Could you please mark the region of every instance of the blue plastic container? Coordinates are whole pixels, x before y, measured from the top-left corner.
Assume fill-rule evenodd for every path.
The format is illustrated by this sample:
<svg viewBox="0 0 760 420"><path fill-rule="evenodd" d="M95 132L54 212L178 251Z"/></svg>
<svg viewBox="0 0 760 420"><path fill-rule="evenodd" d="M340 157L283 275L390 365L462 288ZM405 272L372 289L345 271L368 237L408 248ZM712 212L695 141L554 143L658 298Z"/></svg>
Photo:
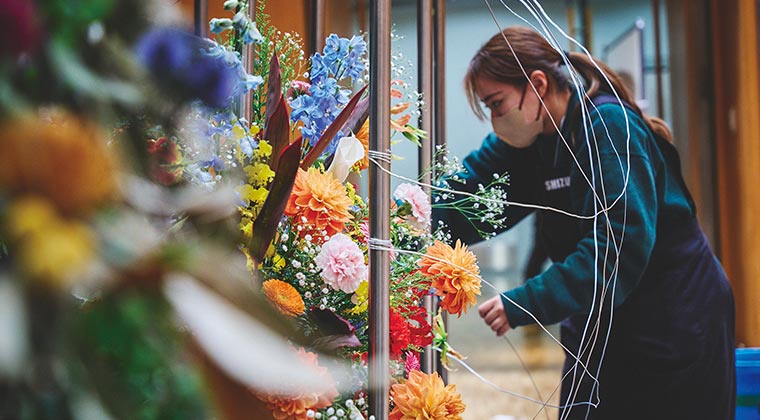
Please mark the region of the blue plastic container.
<svg viewBox="0 0 760 420"><path fill-rule="evenodd" d="M736 369L737 397L736 420L760 420L760 348L738 348L736 351Z"/></svg>

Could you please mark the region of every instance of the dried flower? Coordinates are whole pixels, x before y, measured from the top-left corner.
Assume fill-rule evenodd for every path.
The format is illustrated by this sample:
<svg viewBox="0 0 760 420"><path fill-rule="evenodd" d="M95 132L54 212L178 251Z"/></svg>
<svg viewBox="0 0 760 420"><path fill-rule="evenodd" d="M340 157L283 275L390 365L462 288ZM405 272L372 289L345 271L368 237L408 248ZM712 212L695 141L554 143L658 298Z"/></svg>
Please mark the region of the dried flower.
<svg viewBox="0 0 760 420"><path fill-rule="evenodd" d="M355 242L354 242L346 235L340 233L335 235L323 245L321 251L314 260L317 266L321 271L321 275L327 285L336 290L341 290L347 293L352 293L356 291L362 281L366 279L368 268L364 261L364 254Z"/></svg>
<svg viewBox="0 0 760 420"><path fill-rule="evenodd" d="M468 306L476 304L476 295L480 295L480 277L475 255L466 248L458 239L454 248L438 240L427 249L426 255L419 261L420 271L425 275L431 278L432 286L438 296L442 297L441 306L450 313L460 316L467 311Z"/></svg>
<svg viewBox="0 0 760 420"><path fill-rule="evenodd" d="M456 391L456 386L452 384L444 386L443 379L436 373L426 374L418 370L414 370L410 372L406 383L391 385L391 396L395 405L389 416L389 420L416 420L420 419L435 420L461 420L465 407L460 395Z"/></svg>
<svg viewBox="0 0 760 420"><path fill-rule="evenodd" d="M266 280L262 285L262 291L271 303L283 314L287 316L294 317L302 314L306 308L304 302L298 291L290 284L277 279Z"/></svg>
<svg viewBox="0 0 760 420"><path fill-rule="evenodd" d="M352 204L344 185L339 182L330 174L324 174L315 168L309 168L307 172L299 169L294 185L285 210L285 214L299 220L304 220L309 226L301 231L302 236L306 234L318 234L324 230L330 236L342 231L346 223L352 219L349 209Z"/></svg>

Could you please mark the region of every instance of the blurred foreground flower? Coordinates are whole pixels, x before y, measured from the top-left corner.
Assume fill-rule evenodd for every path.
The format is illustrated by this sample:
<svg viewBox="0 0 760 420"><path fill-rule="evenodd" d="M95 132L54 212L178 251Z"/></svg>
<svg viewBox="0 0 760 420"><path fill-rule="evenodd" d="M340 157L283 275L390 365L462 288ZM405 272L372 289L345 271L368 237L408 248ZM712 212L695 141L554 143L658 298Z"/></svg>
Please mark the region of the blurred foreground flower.
<svg viewBox="0 0 760 420"><path fill-rule="evenodd" d="M17 252L18 261L22 270L33 279L50 283L55 286L73 282L76 275L81 273L95 255L96 245L95 235L86 224L75 220L67 220L60 217L53 206L47 200L37 197L25 197L12 202L7 212L6 227L14 248Z"/></svg>
<svg viewBox="0 0 760 420"><path fill-rule="evenodd" d="M427 253L419 262L420 269L423 274L431 278L432 286L435 290L436 295L442 298L440 305L450 313L460 315L467 312L468 306L476 304L476 295L480 295L480 277L475 255L462 244L458 239L454 248L443 242L437 241L427 249Z"/></svg>
<svg viewBox="0 0 760 420"><path fill-rule="evenodd" d="M64 214L84 213L104 204L116 196L115 185L116 162L105 143L106 136L93 124L71 114L61 112L52 114L50 119L30 116L6 121L0 128L0 194L36 194L50 200Z"/></svg>
<svg viewBox="0 0 760 420"><path fill-rule="evenodd" d="M275 419L290 420L305 420L309 418L308 412L318 410L330 406L335 398L339 395L338 391L334 387L333 380L326 368L319 366L317 354L308 352L301 348L297 351L298 360L314 368L321 373L325 388L319 392L314 391L301 393L295 396L281 396L259 393L258 397L267 404L268 408L274 411L272 414Z"/></svg>
<svg viewBox="0 0 760 420"><path fill-rule="evenodd" d="M456 386L452 384L444 386L443 379L436 373L426 374L418 370L409 371L409 377L406 383L392 385L391 394L395 407L389 416L389 420L416 420L420 419L433 420L461 420L465 407L460 395L456 391Z"/></svg>
<svg viewBox="0 0 760 420"><path fill-rule="evenodd" d="M14 59L16 55L33 51L39 44L42 38L40 27L34 2L27 0L2 0L2 7L3 11L0 14L0 59L10 57Z"/></svg>
<svg viewBox="0 0 760 420"><path fill-rule="evenodd" d="M136 48L136 54L144 66L148 68L161 84L169 88L172 93L184 100L199 99L211 108L224 108L228 105L236 87L236 69L227 65L223 56L204 54L204 47L210 47L211 43L181 30L173 28L156 28L142 37Z"/></svg>

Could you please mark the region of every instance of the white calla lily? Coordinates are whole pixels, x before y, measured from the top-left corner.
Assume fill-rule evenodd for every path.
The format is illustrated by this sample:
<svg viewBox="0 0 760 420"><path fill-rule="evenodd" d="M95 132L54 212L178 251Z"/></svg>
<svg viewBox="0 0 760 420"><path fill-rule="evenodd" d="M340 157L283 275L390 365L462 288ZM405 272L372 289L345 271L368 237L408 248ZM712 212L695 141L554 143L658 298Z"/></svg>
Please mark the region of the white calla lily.
<svg viewBox="0 0 760 420"><path fill-rule="evenodd" d="M340 139L332 162L327 172L333 174L337 181L344 182L352 166L358 161L364 157L364 148L360 140L353 135L345 137Z"/></svg>

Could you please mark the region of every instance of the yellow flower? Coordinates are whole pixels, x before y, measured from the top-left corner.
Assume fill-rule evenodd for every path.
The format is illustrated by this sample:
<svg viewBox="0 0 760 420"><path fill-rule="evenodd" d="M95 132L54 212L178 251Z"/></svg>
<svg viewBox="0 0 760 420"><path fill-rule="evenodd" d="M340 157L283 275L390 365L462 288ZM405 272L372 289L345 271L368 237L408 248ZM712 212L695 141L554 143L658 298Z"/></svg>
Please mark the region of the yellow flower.
<svg viewBox="0 0 760 420"><path fill-rule="evenodd" d="M406 383L394 384L391 388L391 397L395 405L389 416L389 420L461 420L465 407L460 395L456 391L456 386L452 384L444 386L443 379L436 373L426 374L418 370L412 370Z"/></svg>
<svg viewBox="0 0 760 420"><path fill-rule="evenodd" d="M467 312L468 306L476 304L476 295L480 295L480 277L475 255L466 248L458 239L454 248L438 240L427 249L426 255L419 261L420 271L425 275L430 278L438 296L442 297L441 306L450 313L460 315Z"/></svg>
<svg viewBox="0 0 760 420"><path fill-rule="evenodd" d="M283 314L287 316L294 317L302 314L306 308L304 302L298 291L290 284L277 279L266 280L262 285L262 291L269 301Z"/></svg>
<svg viewBox="0 0 760 420"><path fill-rule="evenodd" d="M309 228L301 230L303 234L326 231L331 236L342 231L346 223L352 219L349 209L352 203L347 194L346 187L331 175L322 173L317 169L312 167L306 171L299 169L284 214L296 218L296 224L305 221Z"/></svg>
<svg viewBox="0 0 760 420"><path fill-rule="evenodd" d="M80 222L61 218L50 203L38 197L28 197L17 200L10 205L7 215L7 229L13 241L11 245L16 252L21 269L32 279L56 286L62 286L74 281L76 276L81 273L94 256L96 248L95 236L88 226Z"/></svg>
<svg viewBox="0 0 760 420"><path fill-rule="evenodd" d="M275 174L266 163L256 163L255 164L246 166L244 169L248 177L250 183L255 186L264 187L272 180Z"/></svg>
<svg viewBox="0 0 760 420"><path fill-rule="evenodd" d="M354 307L348 310L348 313L355 315L358 315L367 311L368 307L368 281L362 281L352 297L351 300L355 305Z"/></svg>
<svg viewBox="0 0 760 420"><path fill-rule="evenodd" d="M61 112L57 114L52 113L47 117L31 116L8 120L0 126L0 191L23 195L34 194L43 196L51 201L62 213L71 214L87 212L114 198L116 189L115 177L116 163L105 143L106 137L96 126L75 116Z"/></svg>
<svg viewBox="0 0 760 420"><path fill-rule="evenodd" d="M12 239L17 240L26 235L44 233L46 227L58 220L58 216L55 211L50 202L40 197L31 196L21 198L15 201L8 210L7 217L8 223L7 230Z"/></svg>
<svg viewBox="0 0 760 420"><path fill-rule="evenodd" d="M235 124L232 129L232 133L235 140L239 140L246 136L246 131L244 127L240 124Z"/></svg>
<svg viewBox="0 0 760 420"><path fill-rule="evenodd" d="M268 194L268 190L262 187L256 188L249 184L244 184L237 189L241 195L241 197L249 206L251 203L261 205L265 201Z"/></svg>
<svg viewBox="0 0 760 420"><path fill-rule="evenodd" d="M271 145L265 140L260 140L257 148L254 152L254 158L259 160L263 160L267 158L271 155L273 149Z"/></svg>

